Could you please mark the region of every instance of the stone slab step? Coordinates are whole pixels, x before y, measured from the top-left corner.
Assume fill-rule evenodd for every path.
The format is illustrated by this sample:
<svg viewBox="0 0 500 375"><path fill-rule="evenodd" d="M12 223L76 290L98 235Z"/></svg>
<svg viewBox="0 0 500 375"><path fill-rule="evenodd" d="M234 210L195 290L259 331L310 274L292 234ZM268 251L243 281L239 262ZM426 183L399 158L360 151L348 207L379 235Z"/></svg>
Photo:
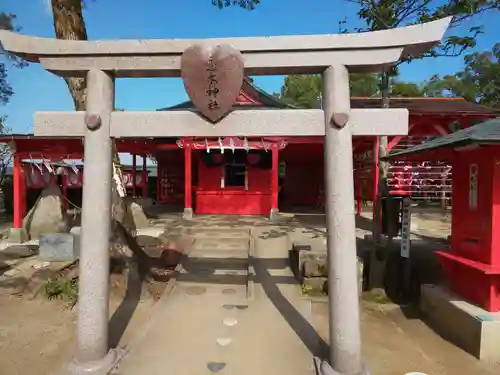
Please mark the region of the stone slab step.
<svg viewBox="0 0 500 375"><path fill-rule="evenodd" d="M250 244L248 239L217 239L203 240L197 239L193 245L189 253L189 258L238 258L245 259L249 257L249 246Z"/></svg>
<svg viewBox="0 0 500 375"><path fill-rule="evenodd" d="M235 230L221 229L199 229L193 232L193 236L197 239L208 239L206 240L214 239L218 240L223 239L244 239L248 240L250 237L250 230L233 229Z"/></svg>
<svg viewBox="0 0 500 375"><path fill-rule="evenodd" d="M234 259L230 258L229 259L217 258L198 258L186 257L181 266L190 272L196 272L197 269L203 269L226 270L247 270L249 265L249 258Z"/></svg>
<svg viewBox="0 0 500 375"><path fill-rule="evenodd" d="M248 275L230 275L207 273L209 274L189 273L181 273L176 280L179 282L193 284L202 284L206 285L211 284L223 285L232 286L238 286L236 285L247 287L248 281Z"/></svg>
<svg viewBox="0 0 500 375"><path fill-rule="evenodd" d="M235 259L248 260L249 257L248 250L238 250L240 251L232 250L219 250L203 251L197 250L199 251L193 251L189 253L189 257L194 260L199 259Z"/></svg>
<svg viewBox="0 0 500 375"><path fill-rule="evenodd" d="M250 262L248 257L248 253L238 255L238 258L231 258L235 251L226 254L222 251L208 258L202 257L193 257L192 252L183 260L177 280L181 285L200 286L204 287L211 286L221 286L228 289L238 288L236 293L246 298L248 294L249 272Z"/></svg>
<svg viewBox="0 0 500 375"><path fill-rule="evenodd" d="M196 239L191 250L221 249L243 249L247 250L251 241L247 238L215 238L211 239Z"/></svg>

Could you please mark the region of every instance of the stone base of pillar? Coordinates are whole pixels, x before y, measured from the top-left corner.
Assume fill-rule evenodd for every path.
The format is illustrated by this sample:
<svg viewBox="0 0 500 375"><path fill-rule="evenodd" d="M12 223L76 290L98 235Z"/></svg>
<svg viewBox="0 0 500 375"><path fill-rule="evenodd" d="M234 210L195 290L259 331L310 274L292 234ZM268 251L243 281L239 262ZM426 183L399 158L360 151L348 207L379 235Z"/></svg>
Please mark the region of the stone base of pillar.
<svg viewBox="0 0 500 375"><path fill-rule="evenodd" d="M65 365L59 375L108 375L118 363L120 357L115 349L111 349L104 358L98 361L83 363L78 362L75 358L69 364Z"/></svg>
<svg viewBox="0 0 500 375"><path fill-rule="evenodd" d="M274 222L278 221L280 217L279 213L279 209L275 208L272 208L270 212L269 219L270 221Z"/></svg>
<svg viewBox="0 0 500 375"><path fill-rule="evenodd" d="M9 236L8 238L9 242L18 243L23 243L29 240L28 234L24 228L11 228L10 231Z"/></svg>
<svg viewBox="0 0 500 375"><path fill-rule="evenodd" d="M191 208L184 208L183 217L184 220L192 220L193 216L193 209Z"/></svg>
<svg viewBox="0 0 500 375"><path fill-rule="evenodd" d="M340 373L334 370L328 362L322 360L317 357L314 357L313 359L315 370L316 375L371 375L371 373L368 368L365 364L362 365L362 369L360 372L353 374L355 373L350 373L348 374L344 373Z"/></svg>

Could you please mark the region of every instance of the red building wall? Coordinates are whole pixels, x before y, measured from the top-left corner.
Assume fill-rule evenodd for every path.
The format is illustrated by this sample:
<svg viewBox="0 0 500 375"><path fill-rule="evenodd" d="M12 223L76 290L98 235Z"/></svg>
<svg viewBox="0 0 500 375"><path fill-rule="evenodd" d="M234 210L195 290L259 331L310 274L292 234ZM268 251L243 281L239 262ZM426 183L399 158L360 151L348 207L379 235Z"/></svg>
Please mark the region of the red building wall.
<svg viewBox="0 0 500 375"><path fill-rule="evenodd" d="M195 212L201 214L249 214L269 215L271 207L271 179L272 173L271 169L265 169L248 166L248 191L241 187L235 187L227 186L221 190L221 166L210 167L206 165L201 154L198 153L193 156L196 157L197 175L198 182L195 192Z"/></svg>
<svg viewBox="0 0 500 375"><path fill-rule="evenodd" d="M292 143L280 152L280 161L284 161L286 164L285 178L283 188L283 200L286 205L291 206L312 206L323 203L324 199L324 166L323 145L318 143L314 144L294 144Z"/></svg>

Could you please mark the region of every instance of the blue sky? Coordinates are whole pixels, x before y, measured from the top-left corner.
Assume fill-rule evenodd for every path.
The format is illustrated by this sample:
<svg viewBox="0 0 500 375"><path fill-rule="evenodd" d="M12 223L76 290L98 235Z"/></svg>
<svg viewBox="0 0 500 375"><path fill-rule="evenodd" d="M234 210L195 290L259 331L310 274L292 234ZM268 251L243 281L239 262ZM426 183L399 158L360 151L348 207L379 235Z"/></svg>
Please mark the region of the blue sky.
<svg viewBox="0 0 500 375"><path fill-rule="evenodd" d="M192 38L238 36L257 36L334 33L338 32L338 21L346 16L351 27L361 26L356 16L356 5L343 0L262 0L262 4L255 10L250 12L236 8L221 11L211 5L209 0L90 0L84 15L89 39L146 38ZM32 132L33 112L44 110L72 110L72 103L66 85L61 79L46 72L37 65L33 64L24 69L9 68L9 81L16 93L9 104L0 108L0 115L8 115L8 126L16 133ZM181 102L187 98L180 79L164 78L160 79L121 79L117 81L116 106L128 110L152 110ZM18 23L22 28L22 33L53 38L52 16L46 4L49 0L1 0L0 10L16 14ZM433 74L453 73L461 68L463 58L444 58L411 63L402 67L402 79L410 81L421 81ZM500 34L500 13L480 17L474 22L485 25L486 33L480 37L477 50L490 49ZM256 84L272 93L280 90L283 77L273 76L269 77L256 77ZM464 28L473 26L467 23Z"/></svg>

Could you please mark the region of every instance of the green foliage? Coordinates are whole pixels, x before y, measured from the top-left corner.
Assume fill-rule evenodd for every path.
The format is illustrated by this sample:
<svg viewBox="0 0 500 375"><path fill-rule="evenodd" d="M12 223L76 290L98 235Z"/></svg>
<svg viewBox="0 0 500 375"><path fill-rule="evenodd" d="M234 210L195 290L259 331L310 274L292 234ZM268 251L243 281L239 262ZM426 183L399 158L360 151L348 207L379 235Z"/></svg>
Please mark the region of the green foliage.
<svg viewBox="0 0 500 375"><path fill-rule="evenodd" d="M317 75L290 75L285 78L281 91L280 99L285 103L294 105L303 108L319 108L320 104L321 86L321 76Z"/></svg>
<svg viewBox="0 0 500 375"><path fill-rule="evenodd" d="M9 84L7 80L7 69L6 62L9 61L16 67L23 67L27 65L27 63L20 59L14 56L4 54L0 63L0 105L5 105L9 101L11 97L14 93L12 88ZM3 12L0 12L0 29L4 30L17 31L21 30L15 25L16 16L13 14Z"/></svg>
<svg viewBox="0 0 500 375"><path fill-rule="evenodd" d="M4 62L0 62L0 105L4 105L9 101L11 96L13 95L13 91L7 80L7 70Z"/></svg>
<svg viewBox="0 0 500 375"><path fill-rule="evenodd" d="M12 87L8 84L7 79L7 69L4 61L0 61L0 104L6 104L9 100L13 93ZM0 29L9 30L14 30L13 22L15 18L15 16L11 14L0 12ZM3 119L0 119L0 123L1 123Z"/></svg>
<svg viewBox="0 0 500 375"><path fill-rule="evenodd" d="M500 0L455 0L451 1L431 0L346 0L359 5L358 15L367 25L357 31L369 31L389 29L432 21L449 16L453 16L451 30L458 30L454 28L465 21L487 12L500 10ZM476 45L476 39L483 29L482 25L474 25L464 32L448 36L438 45L416 58L443 56L457 56ZM410 61L412 58L401 61Z"/></svg>
<svg viewBox="0 0 500 375"><path fill-rule="evenodd" d="M0 13L0 29L7 30L14 30L14 21L16 17L15 15L9 13L1 12Z"/></svg>
<svg viewBox="0 0 500 375"><path fill-rule="evenodd" d="M50 278L45 285L45 295L49 300L56 299L62 300L73 304L77 301L78 293L78 279L76 278L68 280L64 280L56 278Z"/></svg>
<svg viewBox="0 0 500 375"><path fill-rule="evenodd" d="M272 94L277 98L288 104L303 108L320 108L321 86L321 76L317 75L292 75L286 77L280 94ZM380 95L378 75L372 74L365 73L361 74L350 74L350 91L352 97L375 97ZM427 94L425 84L411 83L401 81L394 78L391 84L391 90L390 95L398 97L413 97L432 96ZM434 96L443 96L437 93Z"/></svg>
<svg viewBox="0 0 500 375"><path fill-rule="evenodd" d="M394 80L391 84L391 96L396 97L421 97L425 95L424 90L420 84L414 83L410 83L398 81Z"/></svg>
<svg viewBox="0 0 500 375"><path fill-rule="evenodd" d="M357 74L350 74L350 88L351 96L362 97L372 97L378 94L379 90L379 84L377 76L375 74L365 73L361 73Z"/></svg>
<svg viewBox="0 0 500 375"><path fill-rule="evenodd" d="M227 8L225 7L235 6L248 10L254 10L256 6L260 4L260 0L212 0L212 5L216 6L220 9Z"/></svg>
<svg viewBox="0 0 500 375"><path fill-rule="evenodd" d="M453 75L447 75L441 78L437 75L432 76L426 84L424 88L426 92L429 96L441 96L462 97L468 100L495 108L500 108L500 42L493 46L491 51L476 52L465 56L464 61L465 65L463 70Z"/></svg>

